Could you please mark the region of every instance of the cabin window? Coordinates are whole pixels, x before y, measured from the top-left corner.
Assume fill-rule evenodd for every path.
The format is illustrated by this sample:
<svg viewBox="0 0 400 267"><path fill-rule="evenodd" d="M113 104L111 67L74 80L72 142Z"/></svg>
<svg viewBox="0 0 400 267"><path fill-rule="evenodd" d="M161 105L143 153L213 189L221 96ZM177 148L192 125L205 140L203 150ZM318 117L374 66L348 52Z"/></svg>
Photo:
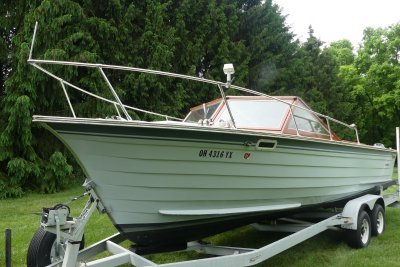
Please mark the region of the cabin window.
<svg viewBox="0 0 400 267"><path fill-rule="evenodd" d="M289 108L287 104L274 100L227 100L232 113L237 128L273 129L280 130ZM226 122L230 122L231 119L227 110L225 107L222 113L215 123L221 126L225 126Z"/></svg>
<svg viewBox="0 0 400 267"><path fill-rule="evenodd" d="M317 117L313 113L309 112L309 111L294 107L294 115L298 129L301 131L310 132L314 133L321 134L329 135L329 133ZM293 120L293 118L291 118L288 128L296 130L296 126ZM303 105L304 104L299 103L296 105L307 108Z"/></svg>
<svg viewBox="0 0 400 267"><path fill-rule="evenodd" d="M197 122L200 120L207 119L211 119L213 115L217 109L220 104L220 102L216 102L218 103L209 104L205 104L205 106L202 106L198 108L192 110L185 119L186 122Z"/></svg>

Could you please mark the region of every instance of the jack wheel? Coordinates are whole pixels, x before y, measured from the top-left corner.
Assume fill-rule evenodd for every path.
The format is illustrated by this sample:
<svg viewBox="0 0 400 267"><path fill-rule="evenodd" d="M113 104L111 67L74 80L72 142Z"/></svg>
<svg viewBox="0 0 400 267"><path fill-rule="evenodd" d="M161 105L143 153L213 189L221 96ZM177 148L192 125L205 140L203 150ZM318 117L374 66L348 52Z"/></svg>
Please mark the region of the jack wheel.
<svg viewBox="0 0 400 267"><path fill-rule="evenodd" d="M56 239L56 235L52 233L46 231L39 227L32 238L28 249L27 256L27 267L39 267L46 266L63 259L65 253L66 245L66 240L61 239L59 246L57 248ZM80 246L80 250L84 248L84 238L83 236Z"/></svg>
<svg viewBox="0 0 400 267"><path fill-rule="evenodd" d="M384 232L385 228L385 211L381 204L375 204L375 205L371 213L371 232L372 236L378 236L382 234Z"/></svg>
<svg viewBox="0 0 400 267"><path fill-rule="evenodd" d="M362 209L359 213L357 223L357 229L355 230L348 230L346 234L347 234L347 241L349 245L350 246L354 248L363 248L367 247L370 241L371 237L371 220L367 212L363 210Z"/></svg>

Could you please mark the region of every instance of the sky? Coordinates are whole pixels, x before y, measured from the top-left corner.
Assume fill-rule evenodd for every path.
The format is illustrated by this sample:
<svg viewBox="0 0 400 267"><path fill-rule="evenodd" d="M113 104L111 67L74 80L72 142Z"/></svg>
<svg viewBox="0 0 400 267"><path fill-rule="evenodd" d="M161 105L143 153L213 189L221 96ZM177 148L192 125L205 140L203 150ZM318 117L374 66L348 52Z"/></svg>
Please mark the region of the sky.
<svg viewBox="0 0 400 267"><path fill-rule="evenodd" d="M287 15L286 22L299 39L304 42L308 36L308 28L310 24L313 27L315 36L327 44L337 40L346 39L350 40L355 48L358 48L358 44L362 41L363 31L366 27L371 27L376 28L381 27L385 28L396 23L400 23L400 0L273 0L273 2L279 5L282 10L282 15Z"/></svg>

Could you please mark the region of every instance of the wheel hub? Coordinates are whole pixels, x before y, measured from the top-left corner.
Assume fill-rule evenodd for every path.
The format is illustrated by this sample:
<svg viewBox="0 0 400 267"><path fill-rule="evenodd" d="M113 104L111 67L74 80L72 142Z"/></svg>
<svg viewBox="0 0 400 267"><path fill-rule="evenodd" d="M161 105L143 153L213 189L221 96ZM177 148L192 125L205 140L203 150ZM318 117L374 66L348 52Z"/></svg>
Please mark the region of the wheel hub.
<svg viewBox="0 0 400 267"><path fill-rule="evenodd" d="M365 219L362 221L361 230L360 228L361 232L361 239L364 244L366 244L368 242L369 238L369 227L370 227L368 222L367 219Z"/></svg>

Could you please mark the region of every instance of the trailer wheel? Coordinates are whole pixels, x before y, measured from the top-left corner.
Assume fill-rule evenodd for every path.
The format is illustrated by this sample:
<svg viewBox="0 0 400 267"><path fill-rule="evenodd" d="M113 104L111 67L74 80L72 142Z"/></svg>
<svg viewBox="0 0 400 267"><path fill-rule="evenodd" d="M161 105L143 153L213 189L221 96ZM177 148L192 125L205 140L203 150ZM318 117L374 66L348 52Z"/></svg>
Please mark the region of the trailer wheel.
<svg viewBox="0 0 400 267"><path fill-rule="evenodd" d="M56 235L52 233L46 231L39 227L32 238L28 249L27 256L27 267L39 267L46 266L50 264L63 259L65 253L66 245L66 241L61 239L61 245L58 249L59 252L57 254L56 243ZM84 246L84 236L80 245L80 251Z"/></svg>
<svg viewBox="0 0 400 267"><path fill-rule="evenodd" d="M354 248L363 248L367 247L370 241L371 237L371 221L369 216L367 212L363 210L362 209L359 213L357 223L357 229L355 230L348 230L347 233L347 241L350 246Z"/></svg>
<svg viewBox="0 0 400 267"><path fill-rule="evenodd" d="M385 228L385 211L381 204L376 203L371 213L371 232L372 236L376 236L380 235L384 232Z"/></svg>

